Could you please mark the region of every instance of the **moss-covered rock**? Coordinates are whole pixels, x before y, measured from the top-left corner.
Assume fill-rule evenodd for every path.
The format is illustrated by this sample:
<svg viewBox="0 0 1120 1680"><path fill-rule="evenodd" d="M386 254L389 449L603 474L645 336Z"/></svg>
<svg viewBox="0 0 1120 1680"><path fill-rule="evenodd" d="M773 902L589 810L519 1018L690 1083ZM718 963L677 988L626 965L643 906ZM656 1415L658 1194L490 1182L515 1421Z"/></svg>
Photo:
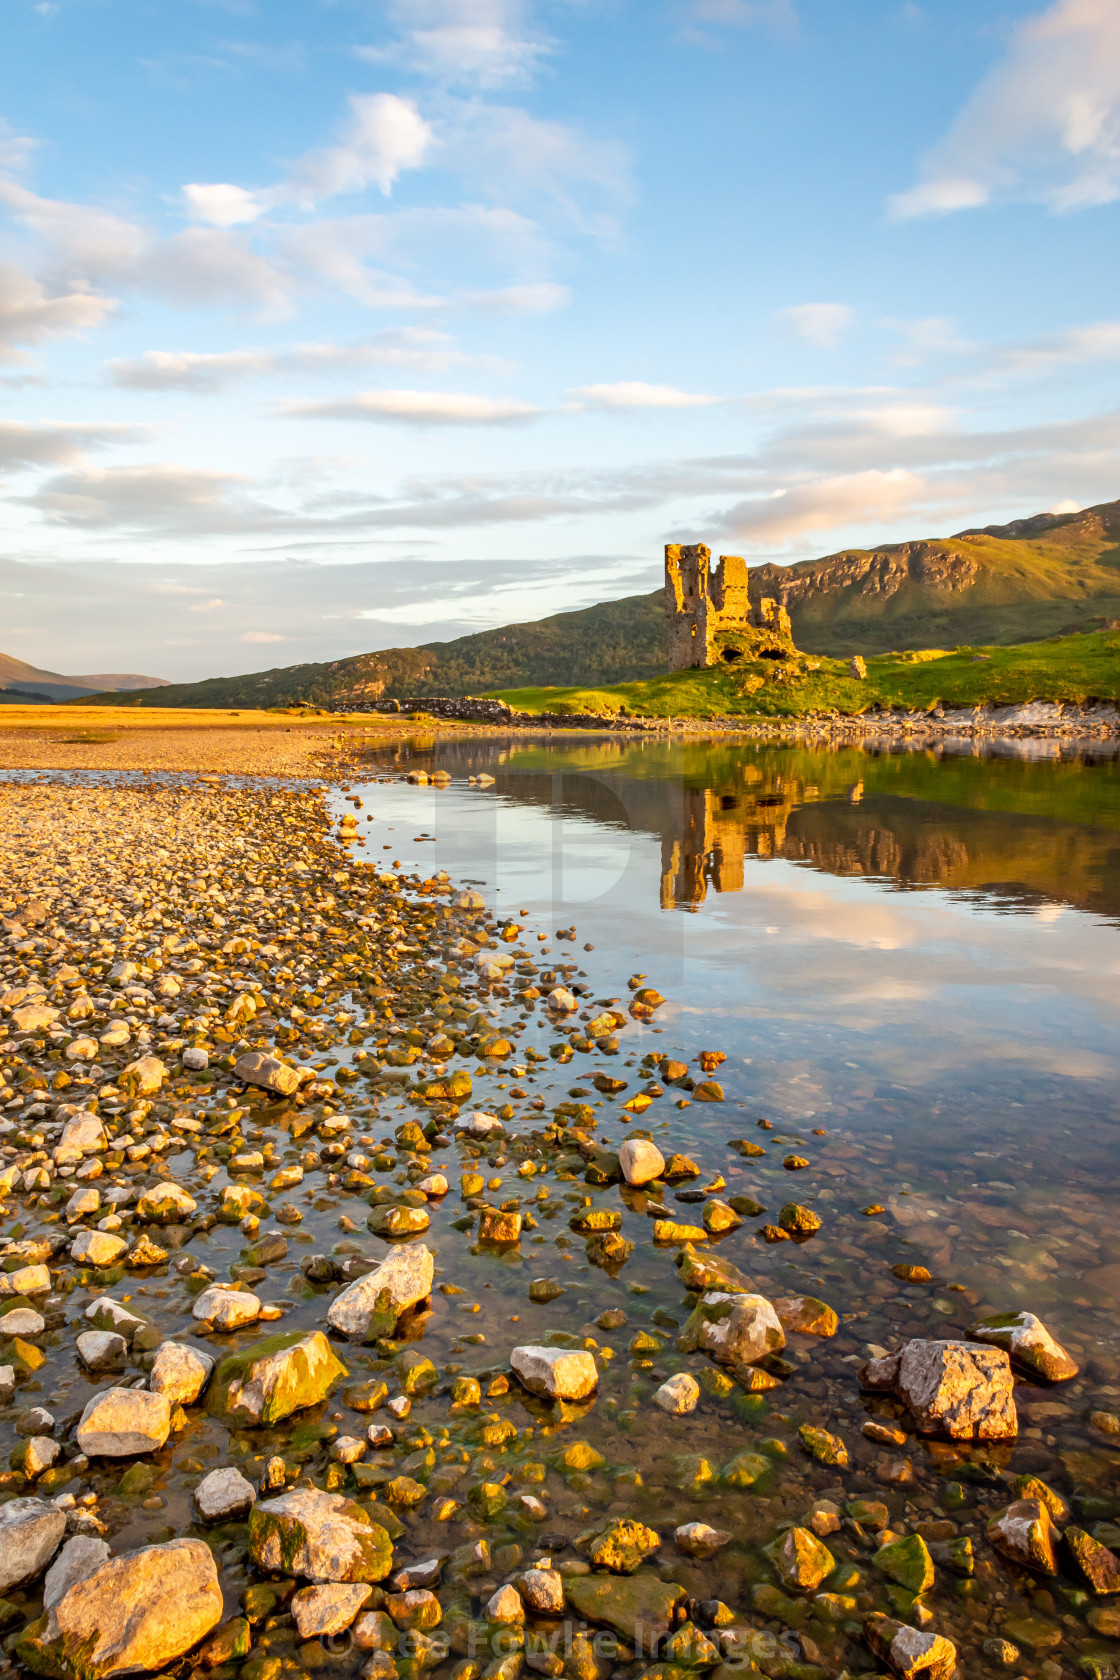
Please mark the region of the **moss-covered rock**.
<svg viewBox="0 0 1120 1680"><path fill-rule="evenodd" d="M209 1387L207 1406L211 1414L239 1423L271 1424L324 1399L335 1381L348 1375L347 1368L338 1360L324 1335L318 1330L307 1335L295 1330L267 1338L225 1358L218 1367Z"/></svg>
<svg viewBox="0 0 1120 1680"><path fill-rule="evenodd" d="M341 1495L300 1488L254 1506L249 1516L249 1555L261 1572L293 1574L315 1582L380 1582L391 1572L393 1561L392 1545L384 1527L372 1521L361 1506Z"/></svg>
<svg viewBox="0 0 1120 1680"><path fill-rule="evenodd" d="M640 1573L629 1577L596 1574L566 1577L564 1581L565 1600L568 1608L584 1619L609 1626L644 1653L652 1655L658 1641L668 1633L675 1611L685 1598L685 1589L675 1583L662 1581L653 1575Z"/></svg>

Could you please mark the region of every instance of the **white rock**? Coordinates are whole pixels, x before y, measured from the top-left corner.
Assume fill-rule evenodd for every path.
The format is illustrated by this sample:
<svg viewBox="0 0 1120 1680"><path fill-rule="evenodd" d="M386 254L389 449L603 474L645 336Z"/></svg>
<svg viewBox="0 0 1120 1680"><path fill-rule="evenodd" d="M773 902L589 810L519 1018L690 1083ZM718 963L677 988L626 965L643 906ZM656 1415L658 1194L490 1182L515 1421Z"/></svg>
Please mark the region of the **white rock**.
<svg viewBox="0 0 1120 1680"><path fill-rule="evenodd" d="M183 1066L187 1069L193 1071L204 1071L209 1065L209 1055L207 1050L201 1047L188 1047L183 1050L181 1058Z"/></svg>
<svg viewBox="0 0 1120 1680"><path fill-rule="evenodd" d="M731 1540L731 1535L699 1521L693 1521L675 1528L674 1538L678 1548L690 1556L706 1559L711 1557Z"/></svg>
<svg viewBox="0 0 1120 1680"><path fill-rule="evenodd" d="M666 1161L659 1149L648 1139L628 1137L619 1149L619 1161L627 1183L634 1186L640 1186L658 1179L664 1171Z"/></svg>
<svg viewBox="0 0 1120 1680"><path fill-rule="evenodd" d="M61 1668L98 1676L100 1680L141 1672L157 1672L199 1643L221 1621L223 1598L211 1549L199 1540L178 1539L111 1558L68 1588L51 1609L62 1645L57 1650Z"/></svg>
<svg viewBox="0 0 1120 1680"><path fill-rule="evenodd" d="M654 1403L662 1410L671 1415L685 1415L695 1411L699 1403L700 1395L700 1387L695 1378L687 1373L677 1373L660 1386L653 1396Z"/></svg>
<svg viewBox="0 0 1120 1680"><path fill-rule="evenodd" d="M329 1637L343 1632L350 1627L373 1591L370 1585L361 1583L330 1583L302 1589L294 1594L290 1606L300 1637L304 1639Z"/></svg>
<svg viewBox="0 0 1120 1680"><path fill-rule="evenodd" d="M47 1292L51 1288L48 1267L43 1264L35 1264L7 1273L0 1272L0 1298L15 1295L30 1295Z"/></svg>
<svg viewBox="0 0 1120 1680"><path fill-rule="evenodd" d="M144 1327L145 1321L127 1309L123 1304L108 1296L100 1296L86 1308L84 1316L98 1329L115 1331L120 1334L130 1343L137 1331Z"/></svg>
<svg viewBox="0 0 1120 1680"><path fill-rule="evenodd" d="M83 1452L90 1456L115 1457L134 1456L158 1450L164 1445L170 1431L170 1406L166 1396L135 1389L112 1388L93 1397L85 1407L75 1435Z"/></svg>
<svg viewBox="0 0 1120 1680"><path fill-rule="evenodd" d="M503 1624L512 1624L524 1621L525 1608L521 1598L514 1586L508 1584L501 1587L494 1593L485 1606L484 1615L491 1622Z"/></svg>
<svg viewBox="0 0 1120 1680"><path fill-rule="evenodd" d="M564 1608L563 1579L557 1570L541 1567L527 1570L516 1580L515 1584L525 1606L537 1614L549 1616L561 1616Z"/></svg>
<svg viewBox="0 0 1120 1680"><path fill-rule="evenodd" d="M784 1330L771 1303L760 1294L728 1295L710 1291L702 1297L702 1305L724 1309L721 1317L702 1324L699 1335L699 1346L718 1361L732 1366L753 1364L773 1352L780 1352L785 1346Z"/></svg>
<svg viewBox="0 0 1120 1680"><path fill-rule="evenodd" d="M15 1010L12 1015L12 1023L19 1033L30 1033L52 1025L58 1018L61 1011L50 1006L41 1004L29 1004Z"/></svg>
<svg viewBox="0 0 1120 1680"><path fill-rule="evenodd" d="M214 1359L209 1353L176 1341L165 1341L157 1351L149 1381L150 1391L165 1395L171 1405L187 1406L198 1400L214 1369Z"/></svg>
<svg viewBox="0 0 1120 1680"><path fill-rule="evenodd" d="M137 1202L137 1213L140 1218L167 1223L180 1222L196 1211L197 1203L182 1186L172 1183L162 1183L146 1190Z"/></svg>
<svg viewBox="0 0 1120 1680"><path fill-rule="evenodd" d="M473 1136L484 1138L491 1135L504 1134L505 1126L497 1117L483 1111L474 1111L455 1120L454 1128L456 1132L466 1132Z"/></svg>
<svg viewBox="0 0 1120 1680"><path fill-rule="evenodd" d="M101 1201L99 1190L91 1187L84 1187L75 1191L69 1199L64 1210L64 1215L67 1223L72 1224L100 1211Z"/></svg>
<svg viewBox="0 0 1120 1680"><path fill-rule="evenodd" d="M68 1120L59 1141L59 1148L78 1149L83 1155L97 1153L106 1150L108 1140L104 1125L98 1116L86 1110L79 1110Z"/></svg>
<svg viewBox="0 0 1120 1680"><path fill-rule="evenodd" d="M438 1198L447 1194L449 1187L449 1181L443 1173L434 1173L419 1181L416 1188L429 1198Z"/></svg>
<svg viewBox="0 0 1120 1680"><path fill-rule="evenodd" d="M256 1321L260 1315L261 1303L258 1297L247 1291L235 1291L216 1285L208 1288L197 1298L192 1309L192 1317L197 1324L205 1325L216 1331L227 1332Z"/></svg>
<svg viewBox="0 0 1120 1680"><path fill-rule="evenodd" d="M355 1280L335 1298L327 1312L328 1323L351 1340L364 1340L368 1335L391 1336L401 1315L431 1293L434 1273L434 1256L424 1244L408 1244L392 1249L376 1269Z"/></svg>
<svg viewBox="0 0 1120 1680"><path fill-rule="evenodd" d="M1008 1439L1017 1435L1017 1418L1009 1356L1003 1349L949 1340L915 1339L904 1344L899 1357L896 1391L912 1412L921 1432L946 1435L954 1439Z"/></svg>
<svg viewBox="0 0 1120 1680"><path fill-rule="evenodd" d="M53 1467L61 1455L61 1446L49 1436L33 1435L27 1440L23 1453L22 1471L28 1480L34 1480L45 1471Z"/></svg>
<svg viewBox="0 0 1120 1680"><path fill-rule="evenodd" d="M213 1471L203 1479L195 1489L194 1497L203 1520L211 1522L225 1520L246 1513L256 1500L256 1493L252 1485L235 1467L228 1466Z"/></svg>
<svg viewBox="0 0 1120 1680"><path fill-rule="evenodd" d="M233 1069L235 1077L243 1083L256 1086L278 1095L292 1096L305 1081L305 1070L298 1070L281 1061L278 1057L262 1052L248 1052L238 1059Z"/></svg>
<svg viewBox="0 0 1120 1680"><path fill-rule="evenodd" d="M525 1388L540 1396L568 1400L579 1400L591 1394L597 1386L598 1372L593 1356L589 1351L543 1346L522 1346L514 1349L510 1356L511 1367Z"/></svg>
<svg viewBox="0 0 1120 1680"><path fill-rule="evenodd" d="M555 1014L572 1013L578 1011L579 1005L577 998L567 988L558 986L549 993L546 999L546 1007Z"/></svg>
<svg viewBox="0 0 1120 1680"><path fill-rule="evenodd" d="M125 1240L111 1233L97 1230L87 1230L81 1232L70 1245L69 1254L79 1264L100 1268L112 1266L127 1250L128 1245Z"/></svg>
<svg viewBox="0 0 1120 1680"><path fill-rule="evenodd" d="M12 1500L0 1507L0 1593L6 1593L9 1589L38 1575L52 1559L64 1538L66 1530L66 1515L49 1502L32 1496Z"/></svg>
<svg viewBox="0 0 1120 1680"><path fill-rule="evenodd" d="M6 1336L36 1337L44 1333L46 1327L44 1318L37 1312L28 1308L15 1308L0 1317L0 1332Z"/></svg>
<svg viewBox="0 0 1120 1680"><path fill-rule="evenodd" d="M76 1348L83 1365L92 1373L123 1369L127 1359L128 1346L124 1338L115 1332L93 1330L82 1333L76 1338Z"/></svg>
<svg viewBox="0 0 1120 1680"><path fill-rule="evenodd" d="M224 1396L224 1408L228 1417L253 1423L273 1424L305 1407L317 1404L323 1399L336 1379L347 1374L345 1366L337 1359L327 1338L321 1331L313 1331L288 1345L245 1361L229 1383Z"/></svg>
<svg viewBox="0 0 1120 1680"><path fill-rule="evenodd" d="M92 1037L84 1036L73 1039L65 1049L65 1058L72 1061L77 1060L92 1061L96 1059L99 1051L98 1041Z"/></svg>

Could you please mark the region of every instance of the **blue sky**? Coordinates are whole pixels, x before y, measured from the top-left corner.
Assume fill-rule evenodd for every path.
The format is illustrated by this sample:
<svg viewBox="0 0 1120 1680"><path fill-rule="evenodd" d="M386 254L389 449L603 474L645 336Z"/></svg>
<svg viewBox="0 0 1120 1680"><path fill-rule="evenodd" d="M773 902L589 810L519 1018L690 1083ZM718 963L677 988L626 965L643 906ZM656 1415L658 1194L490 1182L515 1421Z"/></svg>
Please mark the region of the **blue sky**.
<svg viewBox="0 0 1120 1680"><path fill-rule="evenodd" d="M1104 500L1119 495L1117 220L1120 191L1120 10L1113 0L1058 0L1050 7L983 0L827 0L240 0L8 0L0 84L0 648L54 670L140 670L183 679L431 640L655 587L665 540L707 540L716 550L781 561Z"/></svg>

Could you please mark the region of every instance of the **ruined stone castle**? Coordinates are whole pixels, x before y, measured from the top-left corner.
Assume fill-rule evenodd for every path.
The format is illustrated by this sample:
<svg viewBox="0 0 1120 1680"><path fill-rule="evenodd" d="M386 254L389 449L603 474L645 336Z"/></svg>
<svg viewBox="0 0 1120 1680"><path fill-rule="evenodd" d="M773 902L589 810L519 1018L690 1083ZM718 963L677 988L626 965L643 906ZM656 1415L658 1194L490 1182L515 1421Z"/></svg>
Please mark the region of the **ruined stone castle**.
<svg viewBox="0 0 1120 1680"><path fill-rule="evenodd" d="M670 544L665 547L665 605L668 624L671 666L676 670L761 659L782 660L796 656L788 611L772 598L762 598L752 604L749 591L749 570L743 557L721 556L713 572L710 551L707 546Z"/></svg>

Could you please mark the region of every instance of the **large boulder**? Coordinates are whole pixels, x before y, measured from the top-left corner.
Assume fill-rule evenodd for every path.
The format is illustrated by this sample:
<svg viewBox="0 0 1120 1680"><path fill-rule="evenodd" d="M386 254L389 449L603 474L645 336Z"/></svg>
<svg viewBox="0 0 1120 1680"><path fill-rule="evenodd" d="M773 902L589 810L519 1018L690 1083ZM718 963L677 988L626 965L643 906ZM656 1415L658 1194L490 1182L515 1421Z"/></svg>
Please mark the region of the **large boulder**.
<svg viewBox="0 0 1120 1680"><path fill-rule="evenodd" d="M96 1457L129 1457L156 1451L164 1445L170 1432L171 1410L167 1395L134 1389L112 1388L92 1397L84 1409L75 1434L83 1453Z"/></svg>
<svg viewBox="0 0 1120 1680"><path fill-rule="evenodd" d="M360 1505L342 1496L311 1488L294 1490L254 1506L249 1516L249 1551L253 1562L262 1572L293 1574L315 1582L378 1582L386 1578L392 1569L392 1544L384 1528L372 1521Z"/></svg>
<svg viewBox="0 0 1120 1680"><path fill-rule="evenodd" d="M510 1358L511 1367L524 1387L534 1394L549 1398L573 1401L583 1399L595 1391L598 1381L598 1372L593 1355L587 1351L545 1346L521 1346L513 1349Z"/></svg>
<svg viewBox="0 0 1120 1680"><path fill-rule="evenodd" d="M21 1637L18 1652L28 1666L74 1680L107 1680L113 1676L158 1671L190 1651L220 1622L224 1602L211 1549L199 1540L178 1539L111 1558L73 1581L37 1622L30 1624Z"/></svg>
<svg viewBox="0 0 1120 1680"><path fill-rule="evenodd" d="M128 1249L127 1241L111 1233L97 1230L83 1230L70 1245L69 1255L80 1265L102 1268L112 1266Z"/></svg>
<svg viewBox="0 0 1120 1680"><path fill-rule="evenodd" d="M598 1574L564 1576L564 1593L567 1607L586 1620L611 1626L624 1640L651 1654L672 1625L676 1611L686 1597L685 1589L675 1583L662 1581L654 1574L642 1574L626 1577Z"/></svg>
<svg viewBox="0 0 1120 1680"><path fill-rule="evenodd" d="M209 1390L208 1410L237 1423L273 1424L301 1409L321 1402L337 1379L348 1375L348 1370L335 1355L323 1333L292 1331L269 1337L229 1356L219 1364Z"/></svg>
<svg viewBox="0 0 1120 1680"><path fill-rule="evenodd" d="M862 1385L877 1390L893 1390L911 1411L921 1433L959 1439L997 1440L1015 1438L1018 1428L1009 1355L1001 1349L960 1341L915 1339L905 1344L899 1354L873 1360L860 1371Z"/></svg>
<svg viewBox="0 0 1120 1680"><path fill-rule="evenodd" d="M190 1405L198 1399L210 1378L215 1362L211 1355L186 1344L166 1340L157 1350L148 1385L152 1392L165 1395L171 1404Z"/></svg>
<svg viewBox="0 0 1120 1680"><path fill-rule="evenodd" d="M91 1575L112 1557L112 1552L107 1542L91 1535L77 1534L66 1541L44 1579L43 1596L43 1609L48 1615L46 1636L49 1641L58 1634L57 1620L51 1613L73 1585Z"/></svg>
<svg viewBox="0 0 1120 1680"><path fill-rule="evenodd" d="M1013 1363L1028 1375L1053 1383L1069 1380L1079 1375L1079 1367L1070 1354L1058 1343L1035 1315L1025 1310L991 1317L973 1326L968 1333L971 1339L996 1346L1007 1352Z"/></svg>
<svg viewBox="0 0 1120 1680"><path fill-rule="evenodd" d="M955 1645L943 1635L916 1629L876 1611L864 1623L865 1638L872 1651L888 1663L895 1673L907 1680L950 1680L957 1667L957 1654Z"/></svg>
<svg viewBox="0 0 1120 1680"><path fill-rule="evenodd" d="M100 1152L106 1149L108 1140L104 1125L99 1117L87 1110L78 1110L67 1122L56 1148L69 1151L73 1150L82 1155Z"/></svg>
<svg viewBox="0 0 1120 1680"><path fill-rule="evenodd" d="M66 1515L46 1500L35 1498L16 1498L0 1507L0 1593L6 1593L11 1588L38 1575L51 1560L61 1544L66 1532Z"/></svg>
<svg viewBox="0 0 1120 1680"><path fill-rule="evenodd" d="M430 1295L434 1273L434 1256L424 1244L413 1244L393 1249L374 1270L356 1279L334 1299L326 1316L331 1327L353 1340L362 1341L376 1337L391 1337L399 1319L405 1311Z"/></svg>

